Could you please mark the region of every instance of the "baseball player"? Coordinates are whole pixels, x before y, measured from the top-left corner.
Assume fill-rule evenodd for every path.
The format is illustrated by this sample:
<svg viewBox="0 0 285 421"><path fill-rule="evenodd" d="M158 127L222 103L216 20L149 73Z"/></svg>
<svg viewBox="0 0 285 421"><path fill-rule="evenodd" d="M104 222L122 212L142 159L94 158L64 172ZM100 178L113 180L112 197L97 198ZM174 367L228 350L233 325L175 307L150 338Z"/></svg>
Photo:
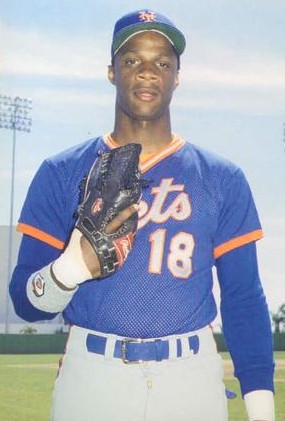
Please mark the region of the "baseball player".
<svg viewBox="0 0 285 421"><path fill-rule="evenodd" d="M216 267L221 291L221 312L224 333L239 381L250 421L274 421L272 337L267 305L259 277L255 242L263 237L262 230L249 186L241 169L232 163L195 145L172 131L170 113L172 95L179 84L180 59L186 43L182 32L165 16L150 10L139 10L124 16L118 20L114 28L108 79L114 86L116 95L114 128L112 132L84 142L43 162L32 182L19 219L18 229L23 235L17 263L10 285L10 292L17 314L28 322L51 319L61 312L71 329L62 366L54 390L52 416L53 421L89 421L93 420L116 421L224 421L228 419L221 359L217 352L210 325L218 313L213 295L213 267ZM98 156L130 143L141 144L140 172L148 184L143 186L140 203L127 206L107 225L106 232L113 233L134 215L138 215L138 226L134 243L124 255L124 263L109 276L102 277L99 253L75 226L80 195L80 186ZM100 203L96 202L94 212L100 208Z"/></svg>

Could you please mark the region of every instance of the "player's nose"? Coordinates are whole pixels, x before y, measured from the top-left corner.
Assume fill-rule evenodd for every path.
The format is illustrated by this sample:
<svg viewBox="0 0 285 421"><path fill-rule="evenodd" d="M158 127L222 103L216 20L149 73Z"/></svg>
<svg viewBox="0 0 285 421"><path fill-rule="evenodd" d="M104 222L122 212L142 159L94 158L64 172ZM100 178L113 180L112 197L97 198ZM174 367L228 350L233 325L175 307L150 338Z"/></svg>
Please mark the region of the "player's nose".
<svg viewBox="0 0 285 421"><path fill-rule="evenodd" d="M142 63L138 71L137 76L138 79L155 80L157 77L157 68L155 64L149 62L146 62Z"/></svg>

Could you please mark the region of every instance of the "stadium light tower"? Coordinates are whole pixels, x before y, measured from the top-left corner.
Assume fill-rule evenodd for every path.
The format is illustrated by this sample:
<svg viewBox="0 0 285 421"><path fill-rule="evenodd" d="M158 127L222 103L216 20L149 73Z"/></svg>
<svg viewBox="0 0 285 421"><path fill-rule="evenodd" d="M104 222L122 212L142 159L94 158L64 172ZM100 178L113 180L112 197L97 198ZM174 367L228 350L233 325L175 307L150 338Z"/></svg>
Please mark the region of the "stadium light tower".
<svg viewBox="0 0 285 421"><path fill-rule="evenodd" d="M8 287L12 272L13 232L14 195L15 175L15 166L16 144L16 135L18 131L27 132L31 132L32 120L29 113L32 108L32 103L31 99L1 95L0 96L0 128L9 129L13 131L12 154L11 185L10 206L9 234L8 247L7 272L6 304L5 313L5 333L9 333L9 298Z"/></svg>

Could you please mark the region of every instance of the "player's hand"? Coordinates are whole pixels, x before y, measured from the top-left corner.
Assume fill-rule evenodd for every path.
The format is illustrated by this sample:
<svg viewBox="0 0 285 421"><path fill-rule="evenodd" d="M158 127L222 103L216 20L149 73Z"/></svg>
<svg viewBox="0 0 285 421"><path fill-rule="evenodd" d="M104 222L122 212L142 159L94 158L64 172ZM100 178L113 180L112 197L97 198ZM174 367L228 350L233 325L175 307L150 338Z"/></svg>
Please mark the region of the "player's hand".
<svg viewBox="0 0 285 421"><path fill-rule="evenodd" d="M81 236L80 244L81 246L84 262L87 268L91 274L94 279L100 277L100 268L99 261L95 252L88 240L83 236ZM138 209L138 205L132 205L121 212L107 225L105 231L107 234L111 234L117 231L126 220L135 213L136 213Z"/></svg>
<svg viewBox="0 0 285 421"><path fill-rule="evenodd" d="M95 279L100 277L100 266L99 261L95 252L88 240L83 236L79 230L75 228L72 233L69 243L65 250L58 259L56 259L52 265L52 271L56 282L63 290L73 290L80 284L91 279ZM110 234L118 230L125 221L138 210L138 205L132 205L119 213L106 227L106 233Z"/></svg>

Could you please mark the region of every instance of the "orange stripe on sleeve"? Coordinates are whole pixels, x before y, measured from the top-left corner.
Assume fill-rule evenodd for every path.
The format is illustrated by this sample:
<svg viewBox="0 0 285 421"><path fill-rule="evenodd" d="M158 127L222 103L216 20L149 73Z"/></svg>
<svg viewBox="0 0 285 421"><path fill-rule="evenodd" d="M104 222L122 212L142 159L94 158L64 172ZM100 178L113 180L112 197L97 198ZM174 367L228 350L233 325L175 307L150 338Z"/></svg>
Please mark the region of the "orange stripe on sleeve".
<svg viewBox="0 0 285 421"><path fill-rule="evenodd" d="M214 257L217 258L230 251L234 249L254 241L256 241L262 238L263 236L263 232L260 228L260 230L256 230L241 236L234 238L231 240L214 248Z"/></svg>
<svg viewBox="0 0 285 421"><path fill-rule="evenodd" d="M20 233L26 234L41 241L61 250L64 248L64 242L46 233L45 232L31 226L23 223L19 223L17 226L17 231L22 232Z"/></svg>

